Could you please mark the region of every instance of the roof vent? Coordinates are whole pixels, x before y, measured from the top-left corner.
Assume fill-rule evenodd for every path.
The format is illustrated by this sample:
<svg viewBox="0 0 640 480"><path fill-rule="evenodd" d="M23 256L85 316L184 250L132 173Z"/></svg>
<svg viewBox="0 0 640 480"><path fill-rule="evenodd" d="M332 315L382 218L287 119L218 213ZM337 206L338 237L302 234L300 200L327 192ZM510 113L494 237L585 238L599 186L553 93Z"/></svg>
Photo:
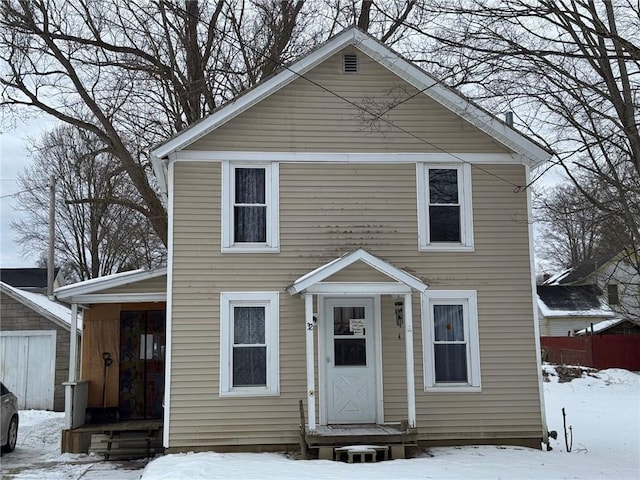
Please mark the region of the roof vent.
<svg viewBox="0 0 640 480"><path fill-rule="evenodd" d="M344 73L348 73L353 74L358 73L359 70L358 57L356 54L343 54L343 69Z"/></svg>

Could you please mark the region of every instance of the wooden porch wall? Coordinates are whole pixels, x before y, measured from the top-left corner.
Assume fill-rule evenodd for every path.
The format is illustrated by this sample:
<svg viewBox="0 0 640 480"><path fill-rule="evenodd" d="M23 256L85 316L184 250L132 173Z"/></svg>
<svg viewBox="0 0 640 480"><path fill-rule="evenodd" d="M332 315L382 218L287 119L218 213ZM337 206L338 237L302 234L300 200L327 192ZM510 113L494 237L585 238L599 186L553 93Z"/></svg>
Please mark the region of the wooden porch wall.
<svg viewBox="0 0 640 480"><path fill-rule="evenodd" d="M103 352L109 352L113 361L112 365L108 367L106 387L106 407L118 407L119 399L120 311L166 310L166 305L163 301L159 303L105 304L93 305L83 313L83 337L81 358L82 362L81 379L89 381L87 408L103 407Z"/></svg>

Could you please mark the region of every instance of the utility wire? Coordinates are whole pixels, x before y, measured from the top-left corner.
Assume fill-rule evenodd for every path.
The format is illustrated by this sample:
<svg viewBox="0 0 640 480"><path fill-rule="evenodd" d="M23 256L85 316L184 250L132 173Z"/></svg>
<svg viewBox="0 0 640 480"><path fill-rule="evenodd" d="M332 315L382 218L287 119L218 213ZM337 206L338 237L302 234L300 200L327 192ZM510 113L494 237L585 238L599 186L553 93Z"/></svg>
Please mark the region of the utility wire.
<svg viewBox="0 0 640 480"><path fill-rule="evenodd" d="M434 82L433 84L420 90L405 100L388 108L388 109L381 113L372 112L365 107L355 102L307 77L306 75L295 71L288 65L277 59L271 57L251 45L233 37L221 30L217 30L220 35L228 40L237 47L239 46L248 48L265 59L272 62L295 75L299 78L303 79L315 86L349 104L378 120L379 120L419 141L428 145L466 164L468 164L484 173L510 185L514 188L514 193L519 193L535 182L531 182L524 187L467 160L419 136L396 124L383 116L397 106L438 85L448 89L439 79L435 79L431 75L427 74Z"/></svg>

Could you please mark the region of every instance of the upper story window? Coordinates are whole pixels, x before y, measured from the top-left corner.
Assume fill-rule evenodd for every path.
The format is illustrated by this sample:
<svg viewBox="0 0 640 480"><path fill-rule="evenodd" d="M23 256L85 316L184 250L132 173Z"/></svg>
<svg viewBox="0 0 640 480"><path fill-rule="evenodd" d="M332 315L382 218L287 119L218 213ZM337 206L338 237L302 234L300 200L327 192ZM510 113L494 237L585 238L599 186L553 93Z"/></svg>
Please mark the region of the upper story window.
<svg viewBox="0 0 640 480"><path fill-rule="evenodd" d="M471 173L469 164L458 165L450 164L431 164L417 163L417 170L418 210L419 250L457 251L462 250L473 250L473 226L471 196Z"/></svg>
<svg viewBox="0 0 640 480"><path fill-rule="evenodd" d="M222 195L223 210L222 215L222 252L277 252L279 248L278 192L278 163L252 164L240 164L229 162L223 162Z"/></svg>

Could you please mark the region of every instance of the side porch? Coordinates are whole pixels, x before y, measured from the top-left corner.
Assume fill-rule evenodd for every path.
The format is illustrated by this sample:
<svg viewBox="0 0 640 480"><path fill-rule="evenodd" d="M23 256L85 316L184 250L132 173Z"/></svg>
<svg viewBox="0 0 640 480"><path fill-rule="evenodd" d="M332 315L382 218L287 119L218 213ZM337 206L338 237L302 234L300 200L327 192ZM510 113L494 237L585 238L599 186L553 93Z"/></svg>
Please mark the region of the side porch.
<svg viewBox="0 0 640 480"><path fill-rule="evenodd" d="M70 362L80 361L80 374L69 371L69 380L65 383L65 428L62 434L61 453L97 453L109 458L119 456L123 458L144 457L162 451L165 359L166 355L166 270L160 269L153 271L141 270L117 274L66 286L56 290L56 297L72 304L72 312L83 311L84 334L79 350L70 351Z"/></svg>

